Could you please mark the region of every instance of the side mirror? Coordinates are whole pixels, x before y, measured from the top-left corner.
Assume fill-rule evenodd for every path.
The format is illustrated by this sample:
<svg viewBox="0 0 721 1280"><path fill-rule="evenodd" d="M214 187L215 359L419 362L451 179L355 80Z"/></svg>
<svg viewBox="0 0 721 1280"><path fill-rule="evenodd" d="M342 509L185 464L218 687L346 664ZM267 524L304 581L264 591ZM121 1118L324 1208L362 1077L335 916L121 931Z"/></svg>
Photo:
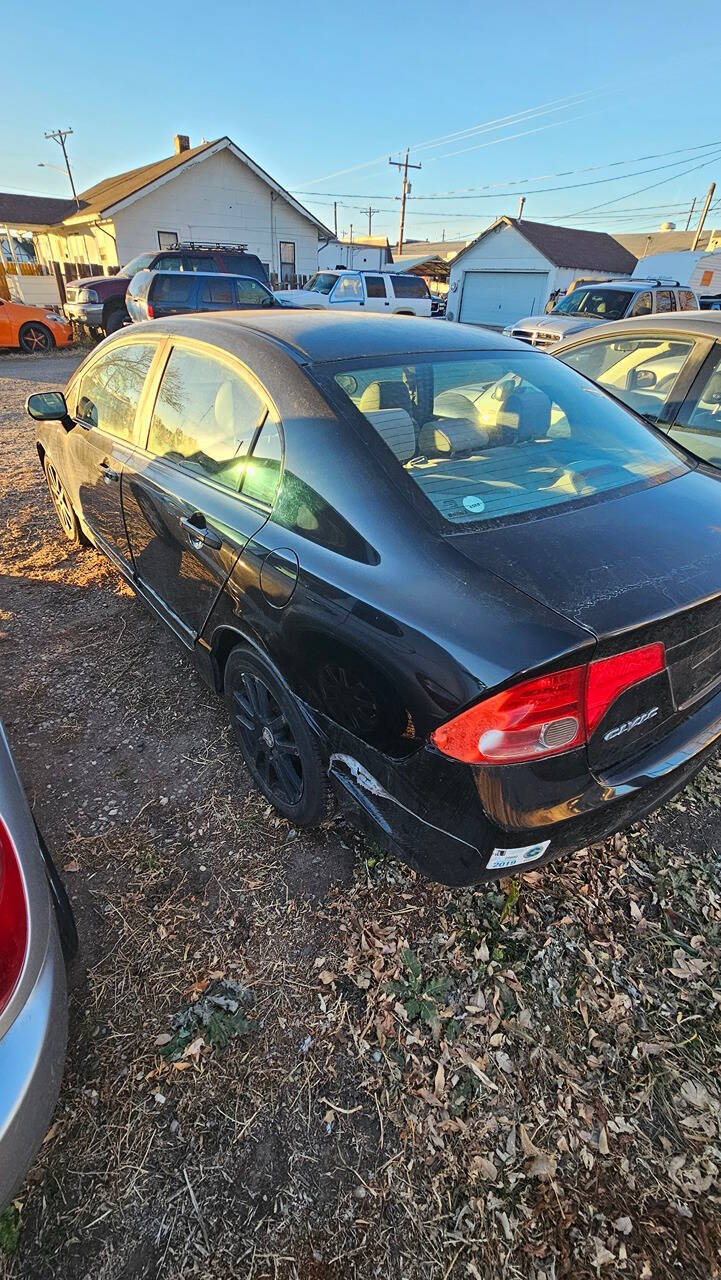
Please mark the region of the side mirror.
<svg viewBox="0 0 721 1280"><path fill-rule="evenodd" d="M68 417L68 411L66 401L63 393L58 391L32 393L26 400L26 410L30 417L37 421L62 421Z"/></svg>

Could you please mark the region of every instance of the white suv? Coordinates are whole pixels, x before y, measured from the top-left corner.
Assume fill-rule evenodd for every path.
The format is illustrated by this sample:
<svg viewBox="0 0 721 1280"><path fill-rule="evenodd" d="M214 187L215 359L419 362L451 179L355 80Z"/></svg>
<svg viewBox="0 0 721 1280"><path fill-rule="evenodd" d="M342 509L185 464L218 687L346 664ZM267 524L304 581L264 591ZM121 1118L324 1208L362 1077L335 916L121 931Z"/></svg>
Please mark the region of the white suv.
<svg viewBox="0 0 721 1280"><path fill-rule="evenodd" d="M504 329L503 333L537 347L545 349L590 326L650 314L699 309L698 298L692 290L675 282L631 278L626 280L588 282L574 289L559 301L549 314L527 317Z"/></svg>
<svg viewBox="0 0 721 1280"><path fill-rule="evenodd" d="M431 313L431 296L424 278L412 274L345 270L323 270L315 274L303 289L276 290L276 298L307 308L338 310L351 310L360 308L369 311L430 317Z"/></svg>

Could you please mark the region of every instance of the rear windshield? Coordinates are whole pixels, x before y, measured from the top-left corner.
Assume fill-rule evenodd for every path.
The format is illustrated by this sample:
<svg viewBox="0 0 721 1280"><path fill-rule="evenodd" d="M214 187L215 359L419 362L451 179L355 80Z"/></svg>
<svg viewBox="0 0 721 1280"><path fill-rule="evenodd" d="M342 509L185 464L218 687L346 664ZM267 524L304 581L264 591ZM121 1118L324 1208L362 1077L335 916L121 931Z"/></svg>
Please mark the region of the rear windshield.
<svg viewBox="0 0 721 1280"><path fill-rule="evenodd" d="M574 290L553 308L553 314L588 315L611 321L623 318L634 295L632 291L616 289L606 289L595 287L582 287Z"/></svg>
<svg viewBox="0 0 721 1280"><path fill-rule="evenodd" d="M370 360L315 368L316 375L340 408L354 418L358 410L389 448L385 459L412 480L443 520L453 525L514 520L554 507L571 506L660 482L686 470L676 453L618 403L558 361L540 353L507 351L408 357L407 362Z"/></svg>

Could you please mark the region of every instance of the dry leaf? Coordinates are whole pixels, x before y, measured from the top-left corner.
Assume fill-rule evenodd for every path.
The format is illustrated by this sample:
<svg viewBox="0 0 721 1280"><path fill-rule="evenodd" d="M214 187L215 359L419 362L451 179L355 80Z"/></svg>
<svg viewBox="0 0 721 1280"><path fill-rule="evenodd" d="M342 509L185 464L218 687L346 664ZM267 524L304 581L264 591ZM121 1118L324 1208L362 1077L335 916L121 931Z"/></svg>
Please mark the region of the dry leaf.
<svg viewBox="0 0 721 1280"><path fill-rule="evenodd" d="M66 873L75 873L80 871L80 865L76 859L70 859L63 867L63 871Z"/></svg>
<svg viewBox="0 0 721 1280"><path fill-rule="evenodd" d="M434 1084L434 1092L436 1097L440 1098L444 1092L445 1086L445 1073L443 1065L439 1062L435 1075Z"/></svg>
<svg viewBox="0 0 721 1280"><path fill-rule="evenodd" d="M155 1038L154 1043L155 1047L161 1047L167 1044L171 1041L172 1037L170 1033L165 1032L160 1034Z"/></svg>
<svg viewBox="0 0 721 1280"><path fill-rule="evenodd" d="M318 975L319 980L325 985L331 985L336 979L336 975L332 972L326 969L321 971Z"/></svg>

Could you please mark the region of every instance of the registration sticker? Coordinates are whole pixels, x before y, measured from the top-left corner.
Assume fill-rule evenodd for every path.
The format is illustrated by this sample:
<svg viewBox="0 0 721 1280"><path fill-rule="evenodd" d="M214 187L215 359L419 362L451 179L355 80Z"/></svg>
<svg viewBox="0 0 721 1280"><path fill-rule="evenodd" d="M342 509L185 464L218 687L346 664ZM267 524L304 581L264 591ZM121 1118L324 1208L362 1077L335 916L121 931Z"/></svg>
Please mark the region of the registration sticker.
<svg viewBox="0 0 721 1280"><path fill-rule="evenodd" d="M512 848L495 848L487 865L487 870L508 868L522 866L537 860L544 855L551 841L546 840L532 845Z"/></svg>

